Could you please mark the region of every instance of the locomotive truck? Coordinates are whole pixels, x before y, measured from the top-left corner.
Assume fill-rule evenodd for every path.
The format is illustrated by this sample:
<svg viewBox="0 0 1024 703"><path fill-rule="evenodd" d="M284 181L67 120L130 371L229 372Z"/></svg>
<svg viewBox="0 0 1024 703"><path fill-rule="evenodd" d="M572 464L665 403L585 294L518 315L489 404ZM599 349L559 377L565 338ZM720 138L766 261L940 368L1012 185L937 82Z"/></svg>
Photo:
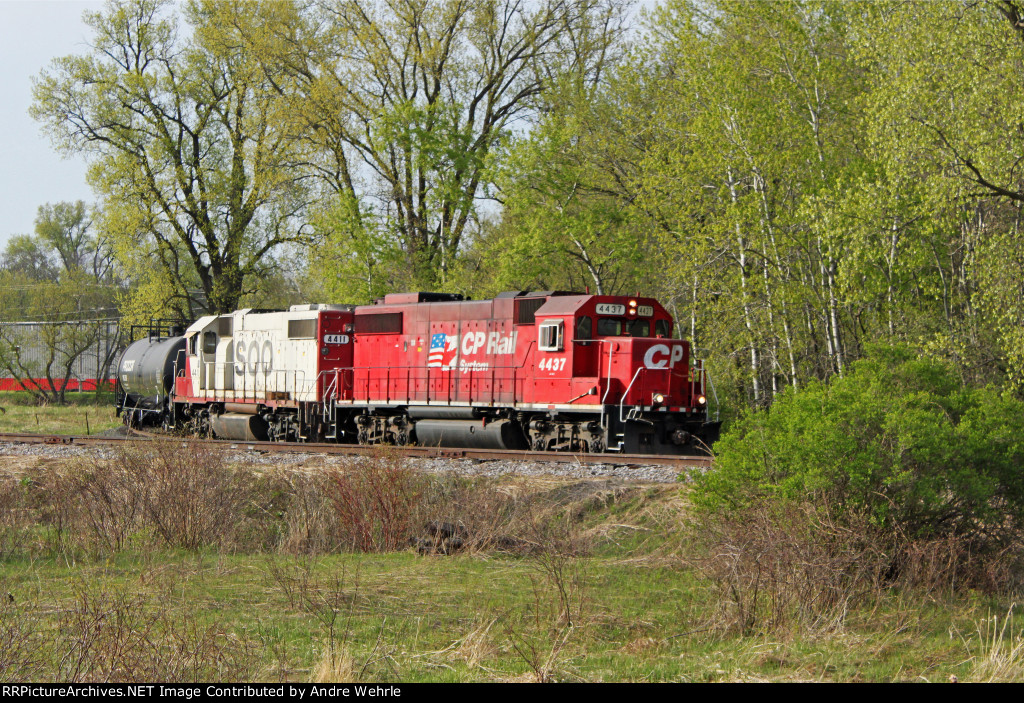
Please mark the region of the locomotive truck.
<svg viewBox="0 0 1024 703"><path fill-rule="evenodd" d="M720 424L708 414L708 377L700 362L692 359L689 341L673 338L673 319L654 298L518 291L475 302L455 294L425 293L390 294L368 306L321 304L294 305L287 311L244 310L198 319L182 333L152 334L129 345L118 362L117 411L129 425L156 425L238 440L407 444L548 451L684 454L703 451L717 438Z"/></svg>

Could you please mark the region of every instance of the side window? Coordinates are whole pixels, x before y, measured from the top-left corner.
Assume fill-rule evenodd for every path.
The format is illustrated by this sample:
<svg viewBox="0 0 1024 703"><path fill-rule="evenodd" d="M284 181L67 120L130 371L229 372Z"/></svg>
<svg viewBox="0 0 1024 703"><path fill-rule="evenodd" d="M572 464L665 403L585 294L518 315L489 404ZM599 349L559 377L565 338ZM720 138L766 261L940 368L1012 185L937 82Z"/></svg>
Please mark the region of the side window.
<svg viewBox="0 0 1024 703"><path fill-rule="evenodd" d="M540 325L538 339L538 348L542 351L562 351L564 347L563 344L563 322L559 319L558 321L546 322Z"/></svg>
<svg viewBox="0 0 1024 703"><path fill-rule="evenodd" d="M657 320L655 323L655 337L665 338L669 337L670 332L669 329L669 324L667 320Z"/></svg>
<svg viewBox="0 0 1024 703"><path fill-rule="evenodd" d="M587 340L592 338L592 318L585 316L579 318L577 321L575 333L575 339L582 340Z"/></svg>
<svg viewBox="0 0 1024 703"><path fill-rule="evenodd" d="M198 342L199 334L194 334L189 337L188 346L189 344L189 353L192 355L196 355L198 350Z"/></svg>
<svg viewBox="0 0 1024 703"><path fill-rule="evenodd" d="M216 354L217 338L217 334L213 331L208 331L203 334L203 354Z"/></svg>

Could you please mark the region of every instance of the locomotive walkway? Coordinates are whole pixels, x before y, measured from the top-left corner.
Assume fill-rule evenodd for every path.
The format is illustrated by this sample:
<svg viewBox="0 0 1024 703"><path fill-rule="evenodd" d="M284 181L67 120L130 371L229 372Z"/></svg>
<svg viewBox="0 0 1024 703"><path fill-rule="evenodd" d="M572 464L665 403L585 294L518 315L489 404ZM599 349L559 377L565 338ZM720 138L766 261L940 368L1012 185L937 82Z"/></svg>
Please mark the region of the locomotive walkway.
<svg viewBox="0 0 1024 703"><path fill-rule="evenodd" d="M651 455L608 453L593 454L562 452L540 452L524 450L491 450L404 446L391 448L410 458L452 458L488 461L525 461L559 463L572 462L583 464L608 464L622 466L660 466L686 468L706 468L711 466L711 457L701 456ZM296 453L358 455L374 452L375 447L319 443L290 443L207 439L196 440L229 450L246 450L269 453ZM129 441L149 441L168 438L167 436L132 431L130 436L78 435L47 435L20 433L0 433L0 442L33 444L85 446L112 445Z"/></svg>

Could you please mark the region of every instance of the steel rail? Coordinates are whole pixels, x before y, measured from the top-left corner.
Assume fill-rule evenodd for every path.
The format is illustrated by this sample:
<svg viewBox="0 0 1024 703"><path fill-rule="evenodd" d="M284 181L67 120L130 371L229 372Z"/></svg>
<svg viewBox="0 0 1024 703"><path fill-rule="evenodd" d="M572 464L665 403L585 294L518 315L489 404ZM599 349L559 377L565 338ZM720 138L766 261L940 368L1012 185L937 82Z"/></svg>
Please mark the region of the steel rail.
<svg viewBox="0 0 1024 703"><path fill-rule="evenodd" d="M711 464L711 457L702 456L619 454L596 454L561 452L541 452L526 450L499 450L465 449L441 447L390 446L409 458L448 458L490 461L516 461L550 463L607 464L619 466L665 466L685 468L708 468ZM307 453L318 454L363 455L377 450L380 446L345 445L330 443L298 443L205 439L193 438L189 441L200 441L225 450L243 450L270 453ZM110 445L131 441L151 441L157 439L180 439L173 437L133 431L131 435L123 437L92 435L49 435L22 433L0 433L0 442L65 446L87 446Z"/></svg>

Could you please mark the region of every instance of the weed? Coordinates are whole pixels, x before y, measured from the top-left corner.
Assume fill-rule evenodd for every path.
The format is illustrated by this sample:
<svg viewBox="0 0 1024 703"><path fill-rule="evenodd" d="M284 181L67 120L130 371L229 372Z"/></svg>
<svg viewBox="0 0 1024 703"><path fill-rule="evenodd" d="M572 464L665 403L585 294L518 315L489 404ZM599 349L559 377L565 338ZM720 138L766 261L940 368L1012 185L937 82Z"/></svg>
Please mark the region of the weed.
<svg viewBox="0 0 1024 703"><path fill-rule="evenodd" d="M972 668L970 679L976 682L1024 682L1024 633L1013 630L1013 609L1012 605L1000 624L1000 616L994 615L986 618L978 624L977 631L980 651L972 656Z"/></svg>
<svg viewBox="0 0 1024 703"><path fill-rule="evenodd" d="M330 471L327 486L343 542L354 551L369 552L395 551L406 547L412 535L416 508L424 489L424 479L410 468L401 455L385 448L374 453L358 466L343 470Z"/></svg>
<svg viewBox="0 0 1024 703"><path fill-rule="evenodd" d="M59 680L76 683L106 681L131 683L161 680L178 682L237 681L249 680L253 674L254 645L246 639L225 631L215 624L201 625L190 612L171 614L163 604L149 601L145 596L122 589L108 589L101 585L89 586L79 584L72 603L60 617L58 639L55 646Z"/></svg>
<svg viewBox="0 0 1024 703"><path fill-rule="evenodd" d="M888 554L875 542L866 520L860 520L856 529L836 523L827 512L815 506L760 502L725 515L706 515L693 526L693 539L699 550L692 563L715 585L726 628L734 627L744 634L796 626L814 631L833 631L841 628L850 605L879 595L883 578L889 563Z"/></svg>
<svg viewBox="0 0 1024 703"><path fill-rule="evenodd" d="M0 683L7 683L37 680L45 669L46 654L45 643L41 634L39 621L26 604L16 603L14 597L4 588L0 588Z"/></svg>
<svg viewBox="0 0 1024 703"><path fill-rule="evenodd" d="M0 480L0 559L23 552L31 530L31 518L26 498L27 485L24 480L20 481L14 476L2 476Z"/></svg>
<svg viewBox="0 0 1024 703"><path fill-rule="evenodd" d="M355 660L346 648L331 645L325 649L321 658L317 663L313 671L312 683L353 683L358 681Z"/></svg>

